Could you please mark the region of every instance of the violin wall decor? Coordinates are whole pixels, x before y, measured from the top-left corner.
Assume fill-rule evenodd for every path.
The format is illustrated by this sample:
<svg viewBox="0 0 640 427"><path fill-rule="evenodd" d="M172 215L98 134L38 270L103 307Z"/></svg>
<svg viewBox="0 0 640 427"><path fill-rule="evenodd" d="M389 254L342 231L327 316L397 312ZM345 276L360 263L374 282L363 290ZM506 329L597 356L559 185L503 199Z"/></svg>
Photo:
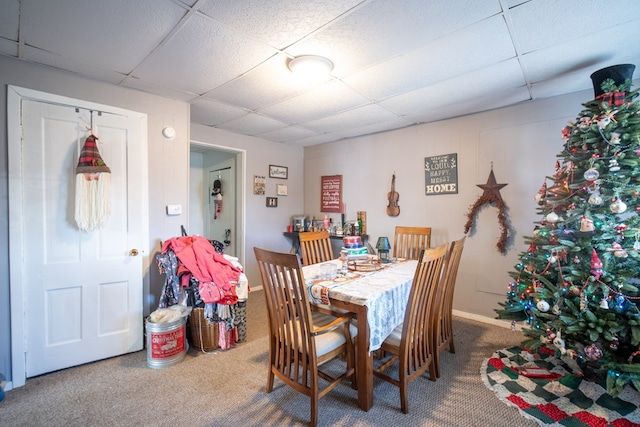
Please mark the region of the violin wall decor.
<svg viewBox="0 0 640 427"><path fill-rule="evenodd" d="M392 177L391 190L388 194L388 205L386 209L388 215L393 217L398 216L400 212L400 208L398 204L399 194L395 190L395 171Z"/></svg>

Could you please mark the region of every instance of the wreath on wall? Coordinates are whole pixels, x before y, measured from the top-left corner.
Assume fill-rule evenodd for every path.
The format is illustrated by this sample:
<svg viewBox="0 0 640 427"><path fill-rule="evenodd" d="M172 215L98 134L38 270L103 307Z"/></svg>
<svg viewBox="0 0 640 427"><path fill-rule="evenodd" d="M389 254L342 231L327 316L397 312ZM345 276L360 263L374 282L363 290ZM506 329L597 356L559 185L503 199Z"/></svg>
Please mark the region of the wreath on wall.
<svg viewBox="0 0 640 427"><path fill-rule="evenodd" d="M485 191L482 194L471 207L467 215L468 219L465 225L465 235L472 228L478 212L485 204L495 205L498 209L498 220L501 231L501 235L496 245L499 252L506 255L506 247L508 239L508 235L509 225L506 211L507 207L500 194L500 189L509 184L497 184L492 167L486 184L476 184Z"/></svg>

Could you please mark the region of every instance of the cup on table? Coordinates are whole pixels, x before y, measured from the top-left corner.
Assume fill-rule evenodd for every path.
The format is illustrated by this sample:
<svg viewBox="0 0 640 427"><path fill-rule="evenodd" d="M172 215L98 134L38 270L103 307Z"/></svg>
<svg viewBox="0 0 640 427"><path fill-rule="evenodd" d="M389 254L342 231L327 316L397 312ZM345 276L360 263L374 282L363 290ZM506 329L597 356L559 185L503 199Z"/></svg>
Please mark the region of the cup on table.
<svg viewBox="0 0 640 427"><path fill-rule="evenodd" d="M337 267L334 265L330 263L325 263L320 266L321 270L320 276L322 280L331 280L335 278L337 274Z"/></svg>

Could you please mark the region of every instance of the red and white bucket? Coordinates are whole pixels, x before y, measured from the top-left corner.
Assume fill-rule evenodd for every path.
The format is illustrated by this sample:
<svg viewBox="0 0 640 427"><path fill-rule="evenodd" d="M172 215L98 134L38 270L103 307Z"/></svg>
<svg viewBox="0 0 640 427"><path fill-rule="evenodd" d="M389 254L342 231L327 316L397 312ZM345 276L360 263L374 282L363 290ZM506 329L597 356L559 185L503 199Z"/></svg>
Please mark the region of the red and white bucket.
<svg viewBox="0 0 640 427"><path fill-rule="evenodd" d="M179 320L166 323L155 323L145 320L146 330L147 363L150 368L158 369L170 366L183 360L186 354L188 347L186 336L186 317Z"/></svg>

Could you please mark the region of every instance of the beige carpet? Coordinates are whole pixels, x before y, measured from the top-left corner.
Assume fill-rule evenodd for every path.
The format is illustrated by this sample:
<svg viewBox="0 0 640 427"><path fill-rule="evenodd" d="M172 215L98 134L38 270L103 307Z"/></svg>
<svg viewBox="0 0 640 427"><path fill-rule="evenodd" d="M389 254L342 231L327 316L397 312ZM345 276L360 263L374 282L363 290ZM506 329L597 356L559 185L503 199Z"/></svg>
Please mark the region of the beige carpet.
<svg viewBox="0 0 640 427"><path fill-rule="evenodd" d="M270 395L264 392L267 369L268 333L263 291L251 293L248 303L248 341L229 350L206 355L191 348L183 362L161 369L148 369L146 351L139 352L52 373L27 380L25 386L7 392L4 401L0 403L0 425L13 426L260 426L290 426L307 424L309 417L309 404L307 398L276 381L276 388ZM366 413L357 408L357 392L346 383L338 387L320 401L319 426L379 426L390 425L423 426L490 426L494 427L533 426L538 424L522 417L515 408L506 406L481 382L480 369L482 362L496 350L519 343L522 338L521 333L456 317L454 326L457 354L443 353L441 378L434 382L425 377L410 384L409 414L401 414L398 388L375 378L374 407Z"/></svg>

